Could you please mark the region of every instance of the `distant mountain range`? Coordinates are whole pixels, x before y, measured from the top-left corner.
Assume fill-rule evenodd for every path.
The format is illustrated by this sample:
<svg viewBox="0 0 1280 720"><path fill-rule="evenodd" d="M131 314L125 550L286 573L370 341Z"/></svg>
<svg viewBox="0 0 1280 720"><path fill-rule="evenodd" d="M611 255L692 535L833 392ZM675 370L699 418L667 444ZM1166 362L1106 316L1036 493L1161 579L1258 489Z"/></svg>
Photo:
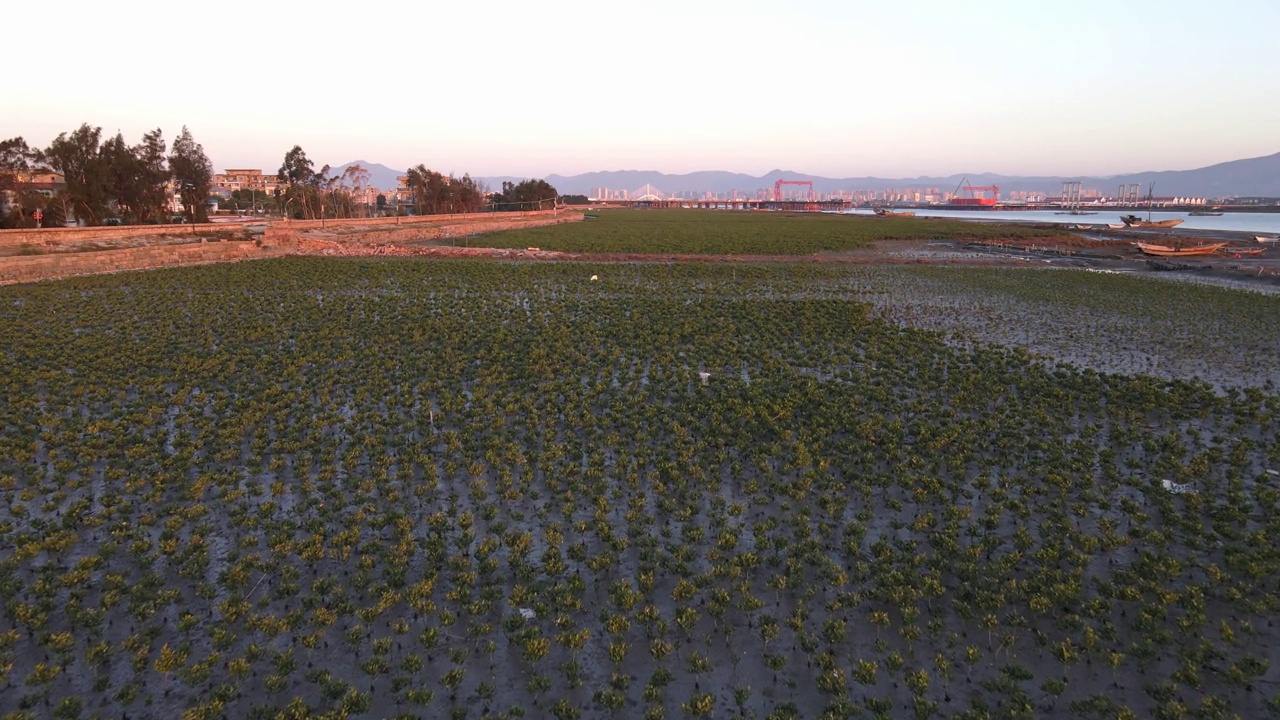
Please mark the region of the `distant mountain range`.
<svg viewBox="0 0 1280 720"><path fill-rule="evenodd" d="M816 192L823 193L845 190L879 190L934 187L949 193L967 179L969 185L998 185L1003 196L1015 191L1037 191L1056 194L1064 181L1081 181L1085 188L1094 188L1109 196L1117 194L1120 184L1140 184L1144 195L1154 181L1156 196L1191 196L1213 198L1238 197L1280 197L1280 152L1269 156L1226 162L1186 171L1151 171L1104 177L1058 176L1010 176L988 173L895 179L871 177L830 178L777 169L759 177L739 173L704 171L685 174L667 174L656 171L601 171L568 176L553 174L544 178L563 195L574 194L591 195L596 188L633 191L649 185L667 195L678 194L725 193L736 190L744 194L771 187L778 179L812 181ZM379 164L356 161L371 173L371 184L384 190L397 187L396 177L405 173ZM526 178L506 176L476 178L494 189L499 189L503 181L518 182ZM350 163L331 168L331 174L340 174Z"/></svg>
<svg viewBox="0 0 1280 720"><path fill-rule="evenodd" d="M329 176L341 176L351 165L359 165L365 170L369 172L371 185L382 190L391 190L398 187L398 177L405 175L408 170L399 170L377 163L373 163L362 160L357 160L330 167ZM503 180L517 183L529 178L510 176L478 177L477 181L485 183L492 190L501 190Z"/></svg>
<svg viewBox="0 0 1280 720"><path fill-rule="evenodd" d="M571 176L551 175L545 179L563 194L590 194L597 188L634 191L648 185L666 194L739 191L746 193L773 186L778 179L812 181L816 192L823 193L841 190L879 190L934 187L949 193L967 179L968 185L998 185L1003 196L1012 191L1038 191L1056 194L1064 181L1081 181L1086 188L1094 188L1109 196L1118 194L1120 184L1140 184L1144 195L1153 181L1157 196L1191 196L1215 198L1238 196L1280 197L1280 152L1269 156L1221 163L1202 168L1182 171L1152 171L1104 177L1058 176L1010 176L988 173L895 179L872 177L831 178L777 169L759 177L736 173L709 171L672 175L651 171L594 172Z"/></svg>
<svg viewBox="0 0 1280 720"><path fill-rule="evenodd" d="M384 190L393 189L398 186L398 176L405 175L406 170L397 170L378 163L372 163L362 160L358 160L330 167L329 176L341 176L351 165L359 165L370 174L369 185Z"/></svg>

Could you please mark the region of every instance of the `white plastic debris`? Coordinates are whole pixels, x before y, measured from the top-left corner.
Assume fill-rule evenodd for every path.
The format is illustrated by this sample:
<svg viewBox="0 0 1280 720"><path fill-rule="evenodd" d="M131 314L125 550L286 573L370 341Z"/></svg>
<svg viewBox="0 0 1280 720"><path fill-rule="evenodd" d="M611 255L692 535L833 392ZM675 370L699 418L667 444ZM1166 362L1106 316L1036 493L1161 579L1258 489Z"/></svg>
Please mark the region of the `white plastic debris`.
<svg viewBox="0 0 1280 720"><path fill-rule="evenodd" d="M519 608L518 612L524 620L531 620L536 619L536 614L534 610L530 608Z"/></svg>
<svg viewBox="0 0 1280 720"><path fill-rule="evenodd" d="M593 274L590 279L592 281L598 281L598 275L595 275Z"/></svg>
<svg viewBox="0 0 1280 720"><path fill-rule="evenodd" d="M1165 490L1174 494L1196 493L1194 489L1190 484L1179 484L1163 478L1162 483Z"/></svg>
<svg viewBox="0 0 1280 720"><path fill-rule="evenodd" d="M698 374L703 385L707 385L709 381L710 373L708 372L699 372Z"/></svg>

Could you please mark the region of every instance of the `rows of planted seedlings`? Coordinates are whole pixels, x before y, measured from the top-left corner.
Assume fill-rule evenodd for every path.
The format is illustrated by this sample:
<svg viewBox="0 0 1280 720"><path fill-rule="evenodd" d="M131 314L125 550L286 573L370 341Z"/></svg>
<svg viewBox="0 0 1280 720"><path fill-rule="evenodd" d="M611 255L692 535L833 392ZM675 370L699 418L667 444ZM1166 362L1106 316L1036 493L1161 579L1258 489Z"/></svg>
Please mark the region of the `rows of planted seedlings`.
<svg viewBox="0 0 1280 720"><path fill-rule="evenodd" d="M1217 393L1210 385L1039 365L1028 353L893 324L876 310L884 294L924 304L935 292L876 269L802 266L603 265L306 258L119 275L0 290L0 398L0 713L20 717L908 717L1104 717L1257 716L1276 706L1280 556L1271 540L1280 529L1278 396L1258 389Z"/></svg>
<svg viewBox="0 0 1280 720"><path fill-rule="evenodd" d="M689 254L806 255L869 248L875 241L954 239L977 240L1002 240L1029 238L1068 237L1064 231L1051 228L1033 228L925 218L888 218L820 213L744 212L679 209L671 210L592 210L594 218L581 223L516 230L484 237L485 246L509 248L538 247L545 250L593 253L666 253Z"/></svg>

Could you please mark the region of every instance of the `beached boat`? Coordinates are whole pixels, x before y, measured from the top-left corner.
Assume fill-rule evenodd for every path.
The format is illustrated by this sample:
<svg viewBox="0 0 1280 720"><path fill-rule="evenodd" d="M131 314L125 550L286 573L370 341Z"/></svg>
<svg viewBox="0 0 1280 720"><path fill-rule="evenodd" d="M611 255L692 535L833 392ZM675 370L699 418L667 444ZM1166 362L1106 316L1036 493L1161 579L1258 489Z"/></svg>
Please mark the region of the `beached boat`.
<svg viewBox="0 0 1280 720"><path fill-rule="evenodd" d="M1116 230L1123 229L1128 226L1122 223L1118 224L1112 224L1108 223L1107 226L1110 229Z"/></svg>
<svg viewBox="0 0 1280 720"><path fill-rule="evenodd" d="M875 216L886 217L915 217L916 213L912 211L895 212L884 208L878 208L874 210Z"/></svg>
<svg viewBox="0 0 1280 720"><path fill-rule="evenodd" d="M1252 248L1225 247L1220 252L1225 255L1234 255L1235 257L1250 256L1260 256L1267 248L1250 247Z"/></svg>
<svg viewBox="0 0 1280 720"><path fill-rule="evenodd" d="M1227 242L1199 246L1182 248L1176 248L1168 246L1143 243L1136 243L1141 252L1148 255L1159 257L1181 257L1210 255L1225 247Z"/></svg>
<svg viewBox="0 0 1280 720"><path fill-rule="evenodd" d="M1121 216L1121 220L1128 228L1143 229L1165 229L1174 227L1184 222L1182 219L1173 219L1157 221L1153 221L1151 217L1151 213L1154 202L1154 182L1149 185L1148 197L1147 202L1148 216L1146 220L1141 219L1140 217L1132 214Z"/></svg>
<svg viewBox="0 0 1280 720"><path fill-rule="evenodd" d="M1254 236L1254 240L1259 243L1275 243L1280 241L1280 238L1276 237Z"/></svg>
<svg viewBox="0 0 1280 720"><path fill-rule="evenodd" d="M1184 222L1182 219L1172 219L1157 221L1149 220L1144 220L1137 216L1131 214L1124 216L1120 216L1124 226L1131 228L1150 228L1154 229L1165 228L1172 228Z"/></svg>

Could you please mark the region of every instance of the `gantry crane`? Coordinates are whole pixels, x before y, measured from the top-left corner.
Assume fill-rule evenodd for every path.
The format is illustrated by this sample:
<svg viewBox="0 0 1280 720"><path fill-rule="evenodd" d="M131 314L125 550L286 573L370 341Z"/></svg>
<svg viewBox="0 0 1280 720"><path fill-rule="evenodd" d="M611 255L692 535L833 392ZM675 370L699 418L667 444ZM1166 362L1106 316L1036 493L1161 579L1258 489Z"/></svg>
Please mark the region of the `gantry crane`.
<svg viewBox="0 0 1280 720"><path fill-rule="evenodd" d="M807 186L809 191L806 200L813 201L815 198L812 181L800 181L779 179L775 184L774 201L782 201L782 186L787 185L792 185Z"/></svg>

